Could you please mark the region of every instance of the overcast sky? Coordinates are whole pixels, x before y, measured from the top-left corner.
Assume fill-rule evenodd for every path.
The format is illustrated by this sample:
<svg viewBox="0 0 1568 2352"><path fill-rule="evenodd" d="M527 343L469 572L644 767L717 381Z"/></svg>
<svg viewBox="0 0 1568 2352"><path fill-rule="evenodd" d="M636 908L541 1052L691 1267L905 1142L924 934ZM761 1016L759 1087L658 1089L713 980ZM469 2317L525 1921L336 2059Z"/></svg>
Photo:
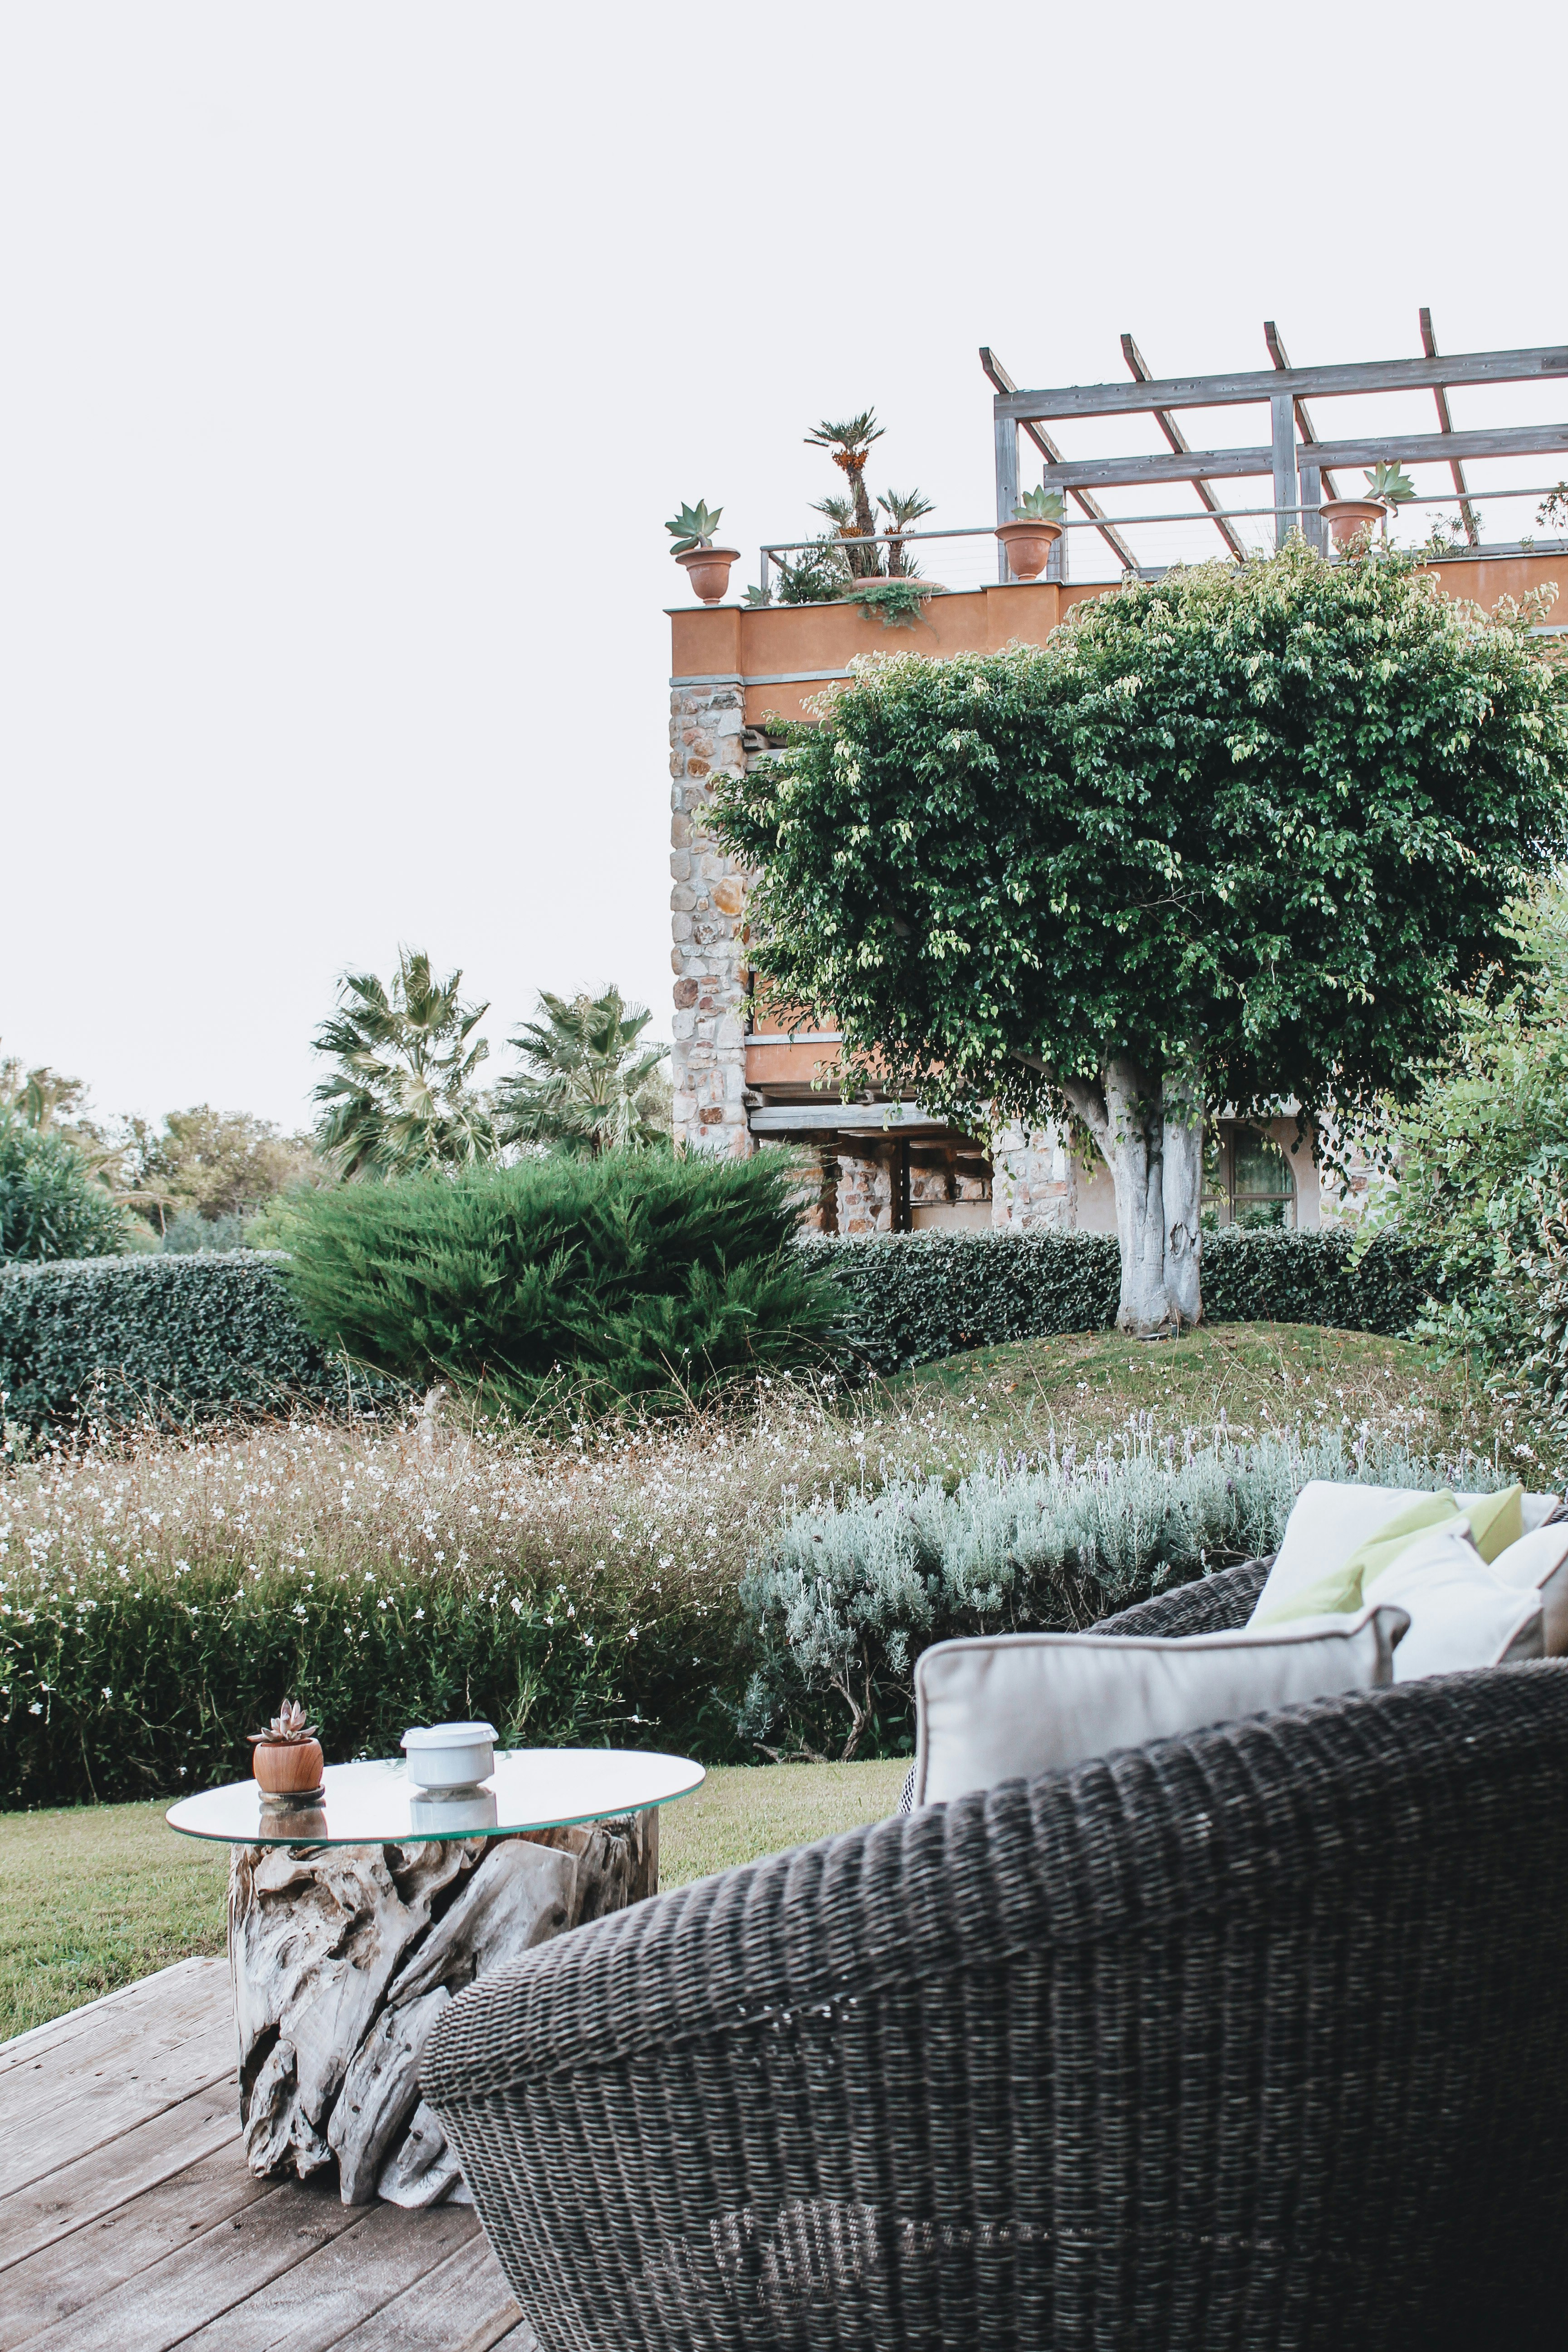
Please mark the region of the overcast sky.
<svg viewBox="0 0 1568 2352"><path fill-rule="evenodd" d="M1557 181L1565 40L1562 6L1225 6L845 5L828 10L329 0L8 0L0 9L0 1048L84 1076L101 1111L153 1114L202 1100L300 1125L316 1072L308 1042L345 966L389 971L401 941L424 947L489 1002L493 1074L538 991L618 983L668 1021L667 604L690 601L660 526L680 500L707 498L753 578L758 542L803 532L833 473L802 438L815 420L874 404L887 426L871 479L924 489L950 526L992 520L992 436L982 341L1026 384L1118 378L1125 328L1161 373L1268 364L1260 322L1277 318L1295 362L1415 354L1423 301L1447 351L1568 341ZM1567 388L1492 399L1485 418L1560 413ZM961 541L926 569L958 584L981 560Z"/></svg>

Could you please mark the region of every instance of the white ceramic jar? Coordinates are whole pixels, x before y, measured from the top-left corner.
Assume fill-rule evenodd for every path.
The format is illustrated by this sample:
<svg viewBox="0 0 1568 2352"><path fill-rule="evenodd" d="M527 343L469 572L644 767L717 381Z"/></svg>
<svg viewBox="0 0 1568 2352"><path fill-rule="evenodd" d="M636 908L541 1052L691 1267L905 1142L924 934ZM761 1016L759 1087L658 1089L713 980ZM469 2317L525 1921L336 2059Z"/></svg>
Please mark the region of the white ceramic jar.
<svg viewBox="0 0 1568 2352"><path fill-rule="evenodd" d="M406 1730L402 1738L409 1780L426 1790L468 1790L489 1779L494 1770L494 1727L487 1722L446 1724Z"/></svg>

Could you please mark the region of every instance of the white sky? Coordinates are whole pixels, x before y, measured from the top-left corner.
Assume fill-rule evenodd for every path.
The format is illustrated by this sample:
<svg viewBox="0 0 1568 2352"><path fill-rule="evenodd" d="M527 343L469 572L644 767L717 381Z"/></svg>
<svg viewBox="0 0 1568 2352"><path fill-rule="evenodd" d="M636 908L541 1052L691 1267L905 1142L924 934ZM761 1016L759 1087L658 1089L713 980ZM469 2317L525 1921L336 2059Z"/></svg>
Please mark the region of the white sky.
<svg viewBox="0 0 1568 2352"><path fill-rule="evenodd" d="M618 982L668 1024L667 604L689 601L660 525L682 499L717 503L751 580L760 541L804 533L833 472L801 437L818 418L874 404L888 427L870 475L937 499L936 525L992 520L992 436L982 341L1026 385L1120 378L1124 327L1160 372L1268 364L1260 321L1276 317L1296 363L1415 353L1423 301L1447 351L1568 340L1556 183L1567 37L1561 6L1238 6L842 5L829 12L719 5L397 5L397 0L4 0L0 19L0 1047L85 1076L101 1111L157 1113L202 1099L299 1125L318 1074L308 1043L345 965L389 971L400 940L425 946L490 1006L491 1076L538 991ZM1521 414L1560 415L1567 388L1522 394ZM926 568L952 578L964 543Z"/></svg>

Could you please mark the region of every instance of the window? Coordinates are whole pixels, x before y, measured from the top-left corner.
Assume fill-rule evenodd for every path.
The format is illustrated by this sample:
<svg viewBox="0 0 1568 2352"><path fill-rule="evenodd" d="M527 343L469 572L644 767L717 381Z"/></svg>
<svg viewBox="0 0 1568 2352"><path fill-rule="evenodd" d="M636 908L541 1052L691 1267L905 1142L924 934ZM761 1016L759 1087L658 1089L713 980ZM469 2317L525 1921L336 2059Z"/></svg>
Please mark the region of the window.
<svg viewBox="0 0 1568 2352"><path fill-rule="evenodd" d="M1294 1177L1286 1152L1272 1138L1247 1128L1227 1126L1207 1131L1205 1149L1202 1223L1206 1230L1232 1224L1246 1228L1295 1228L1297 1213Z"/></svg>

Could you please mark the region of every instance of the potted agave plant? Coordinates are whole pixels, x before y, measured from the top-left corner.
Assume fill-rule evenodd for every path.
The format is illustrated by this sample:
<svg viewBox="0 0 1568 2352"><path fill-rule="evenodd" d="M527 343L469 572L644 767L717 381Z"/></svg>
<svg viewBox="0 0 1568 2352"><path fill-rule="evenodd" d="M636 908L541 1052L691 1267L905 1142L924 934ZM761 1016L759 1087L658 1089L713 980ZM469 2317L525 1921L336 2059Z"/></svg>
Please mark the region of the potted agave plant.
<svg viewBox="0 0 1568 2352"><path fill-rule="evenodd" d="M994 534L1005 549L1011 570L1022 581L1035 580L1046 568L1053 543L1061 536L1064 510L1061 493L1041 488L1032 489L1015 506L1014 520L996 525Z"/></svg>
<svg viewBox="0 0 1568 2352"><path fill-rule="evenodd" d="M1398 463L1380 462L1363 476L1368 487L1364 497L1331 499L1321 503L1321 513L1330 524L1335 544L1347 550L1370 533L1380 521L1385 530L1389 510L1415 497L1415 485Z"/></svg>
<svg viewBox="0 0 1568 2352"><path fill-rule="evenodd" d="M699 600L706 604L719 603L726 593L731 567L740 555L738 549L713 546L712 536L723 509L710 510L700 499L695 508L683 504L677 516L665 524L673 540L672 554L687 572Z"/></svg>
<svg viewBox="0 0 1568 2352"><path fill-rule="evenodd" d="M253 1767L256 1781L266 1795L297 1797L319 1794L322 1787L323 1756L315 1727L307 1721L303 1707L287 1699L266 1729L248 1735L253 1748Z"/></svg>

